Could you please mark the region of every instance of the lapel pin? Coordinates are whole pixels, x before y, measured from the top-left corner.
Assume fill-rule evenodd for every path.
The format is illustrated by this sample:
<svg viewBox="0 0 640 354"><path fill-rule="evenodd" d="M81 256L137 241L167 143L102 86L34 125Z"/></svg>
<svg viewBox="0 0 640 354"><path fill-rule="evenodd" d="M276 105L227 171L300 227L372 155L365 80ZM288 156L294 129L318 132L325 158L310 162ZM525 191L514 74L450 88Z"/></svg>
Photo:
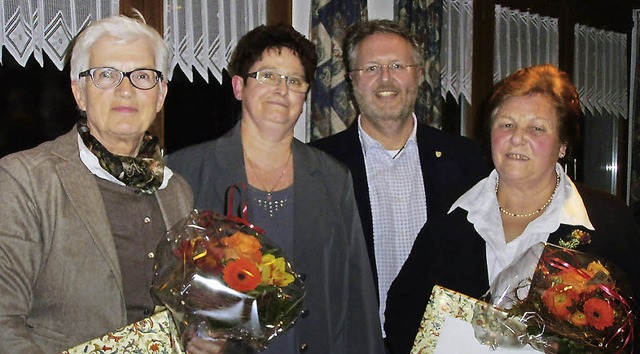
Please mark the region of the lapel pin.
<svg viewBox="0 0 640 354"><path fill-rule="evenodd" d="M438 159L439 158L442 156L442 152L440 151L435 151L435 155Z"/></svg>

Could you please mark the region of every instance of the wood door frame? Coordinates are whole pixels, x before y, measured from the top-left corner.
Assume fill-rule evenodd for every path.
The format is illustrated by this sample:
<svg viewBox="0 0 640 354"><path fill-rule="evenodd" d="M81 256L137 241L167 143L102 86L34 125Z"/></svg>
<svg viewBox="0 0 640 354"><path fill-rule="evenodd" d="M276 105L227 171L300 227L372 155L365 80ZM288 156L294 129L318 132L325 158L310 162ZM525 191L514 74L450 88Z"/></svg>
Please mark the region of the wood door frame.
<svg viewBox="0 0 640 354"><path fill-rule="evenodd" d="M129 16L132 14L133 9L138 10L144 18L147 24L154 28L162 35L164 31L163 16L163 8L161 0L120 0L120 13ZM164 109L161 109L156 118L149 129L152 134L158 137L162 146L164 146Z"/></svg>

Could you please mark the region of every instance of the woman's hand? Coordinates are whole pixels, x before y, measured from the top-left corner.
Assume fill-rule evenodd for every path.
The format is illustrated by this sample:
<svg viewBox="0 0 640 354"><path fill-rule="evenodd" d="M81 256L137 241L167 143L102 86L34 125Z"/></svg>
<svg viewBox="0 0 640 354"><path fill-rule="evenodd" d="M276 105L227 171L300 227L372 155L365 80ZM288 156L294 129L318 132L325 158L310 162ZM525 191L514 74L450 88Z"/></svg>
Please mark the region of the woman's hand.
<svg viewBox="0 0 640 354"><path fill-rule="evenodd" d="M187 343L186 353L191 354L218 354L223 352L226 342L225 340L215 340L217 341L203 339L199 337L195 336Z"/></svg>

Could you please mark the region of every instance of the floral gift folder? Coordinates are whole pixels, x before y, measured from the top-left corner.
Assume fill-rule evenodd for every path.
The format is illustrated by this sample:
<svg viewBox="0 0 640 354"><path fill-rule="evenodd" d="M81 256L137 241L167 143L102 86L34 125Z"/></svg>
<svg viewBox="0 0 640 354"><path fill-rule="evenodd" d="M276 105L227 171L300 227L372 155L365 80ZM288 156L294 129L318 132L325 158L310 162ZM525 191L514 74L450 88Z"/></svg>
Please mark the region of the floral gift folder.
<svg viewBox="0 0 640 354"><path fill-rule="evenodd" d="M431 296L426 308L417 334L411 354L429 354L434 352L442 329L447 316L456 318L467 322L471 322L475 311L476 306L493 306L468 296L446 288L437 285L433 288Z"/></svg>
<svg viewBox="0 0 640 354"><path fill-rule="evenodd" d="M139 354L143 353L172 354L180 354L184 353L179 343L180 343L176 328L172 318L169 312L165 310L142 320L84 343L62 352L61 354L86 354L90 353L95 354Z"/></svg>

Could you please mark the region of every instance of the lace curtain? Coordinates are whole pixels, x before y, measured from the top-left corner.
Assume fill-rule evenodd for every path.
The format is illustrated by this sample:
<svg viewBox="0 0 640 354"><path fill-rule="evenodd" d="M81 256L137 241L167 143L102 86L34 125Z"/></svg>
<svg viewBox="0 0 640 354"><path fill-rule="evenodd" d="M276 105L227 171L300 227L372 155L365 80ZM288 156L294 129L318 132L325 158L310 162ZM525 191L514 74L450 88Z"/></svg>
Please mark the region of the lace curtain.
<svg viewBox="0 0 640 354"><path fill-rule="evenodd" d="M558 65L558 20L504 7L496 4L495 11L494 63L494 83L520 68L536 64L547 63ZM473 0L445 0L443 12L442 43L441 61L442 65L442 96L446 97L449 92L456 100L461 97L471 104L471 86L473 31Z"/></svg>
<svg viewBox="0 0 640 354"><path fill-rule="evenodd" d="M185 74L192 82L194 69L208 83L208 75L207 70L211 72L218 82L222 82L222 72L226 67L238 39L247 32L255 27L266 23L266 0L196 0L192 1L176 0L162 0L166 10L164 22L164 37L171 54L170 68L168 77L170 78L174 67L178 66Z"/></svg>
<svg viewBox="0 0 640 354"><path fill-rule="evenodd" d="M62 1L50 0L2 0L0 7L0 19L2 23L0 35L0 48L5 47L8 53L23 67L32 55L40 65L44 66L43 54L47 55L59 70L63 71L65 52L72 38L91 20L107 17L119 13L119 0L66 0ZM2 60L0 55L0 65Z"/></svg>
<svg viewBox="0 0 640 354"><path fill-rule="evenodd" d="M559 61L559 46L558 19L538 15L511 9L496 4L495 11L494 63L494 83L498 81L521 68L538 64L550 63L557 66Z"/></svg>
<svg viewBox="0 0 640 354"><path fill-rule="evenodd" d="M163 5L166 10L164 22L165 40L171 51L171 69L178 65L192 81L194 70L208 82L208 70L219 82L237 40L249 30L266 22L266 0L248 0L240 1L218 0L181 1L175 0L164 0ZM5 47L7 52L23 67L32 55L42 67L43 55L47 55L59 70L63 70L65 51L73 37L90 21L118 14L120 0L3 0L0 6L0 19L2 23L0 35L0 47Z"/></svg>
<svg viewBox="0 0 640 354"><path fill-rule="evenodd" d="M574 29L575 42L574 71L573 80L578 90L583 110L587 110L593 114L608 114L628 118L628 91L627 54L627 35L599 29L577 24Z"/></svg>
<svg viewBox="0 0 640 354"><path fill-rule="evenodd" d="M462 96L467 102L471 102L471 80L473 39L472 30L473 26L472 22L473 16L473 0L445 0L443 4L443 11L441 37L441 93L442 97L446 97L447 93L451 94L458 103L458 97Z"/></svg>

